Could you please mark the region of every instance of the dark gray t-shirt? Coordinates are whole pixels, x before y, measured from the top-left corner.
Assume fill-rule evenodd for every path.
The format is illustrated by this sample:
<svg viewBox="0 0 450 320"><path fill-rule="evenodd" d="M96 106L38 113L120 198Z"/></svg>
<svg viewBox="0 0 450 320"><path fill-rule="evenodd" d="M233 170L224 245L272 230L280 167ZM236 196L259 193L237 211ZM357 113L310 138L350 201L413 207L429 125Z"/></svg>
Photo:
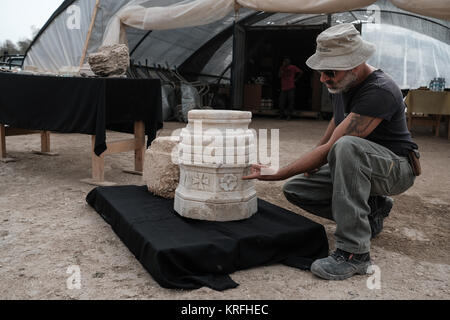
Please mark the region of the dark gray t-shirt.
<svg viewBox="0 0 450 320"><path fill-rule="evenodd" d="M366 116L382 118L382 121L365 139L375 142L389 149L399 156L407 156L409 150L419 148L412 140L406 124L405 107L401 91L392 78L381 70L376 70L369 75L364 81L357 86L344 93L335 94L331 94L331 99L333 107L335 123L337 127L344 119L351 112Z"/></svg>

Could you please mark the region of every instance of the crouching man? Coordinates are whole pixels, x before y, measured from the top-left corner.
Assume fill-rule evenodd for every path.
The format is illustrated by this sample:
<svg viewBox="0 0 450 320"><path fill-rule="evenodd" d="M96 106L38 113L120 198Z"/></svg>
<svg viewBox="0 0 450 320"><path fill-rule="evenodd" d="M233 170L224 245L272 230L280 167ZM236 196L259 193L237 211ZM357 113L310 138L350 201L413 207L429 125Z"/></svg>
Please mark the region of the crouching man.
<svg viewBox="0 0 450 320"><path fill-rule="evenodd" d="M416 175L420 174L417 146L412 140L406 124L405 107L401 91L389 75L365 63L375 51L375 46L363 40L360 34L352 24L339 24L324 31L318 36L316 53L307 60L306 65L320 73L320 81L325 84L330 93L334 113L325 133L315 148L287 166L282 168L271 174L262 174L263 165L252 164L252 173L242 179L281 180L291 178L283 187L284 194L289 201L309 212L336 222L335 240L336 251L326 258L316 260L311 267L311 272L322 278L333 280L342 280L357 274L365 274L370 263L370 240L382 231L383 219L387 217L393 205L393 200L387 196L402 193L413 185Z"/></svg>

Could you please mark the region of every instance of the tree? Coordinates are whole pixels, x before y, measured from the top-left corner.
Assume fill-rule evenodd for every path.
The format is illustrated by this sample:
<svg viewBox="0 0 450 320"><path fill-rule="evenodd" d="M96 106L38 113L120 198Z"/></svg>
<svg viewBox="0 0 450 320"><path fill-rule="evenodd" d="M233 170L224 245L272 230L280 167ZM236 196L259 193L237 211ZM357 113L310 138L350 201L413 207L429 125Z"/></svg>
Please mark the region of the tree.
<svg viewBox="0 0 450 320"><path fill-rule="evenodd" d="M30 45L32 41L31 39L24 39L17 42L17 46L20 54L25 54L25 53Z"/></svg>
<svg viewBox="0 0 450 320"><path fill-rule="evenodd" d="M12 41L8 39L9 40L3 41L5 42L1 44L0 49L1 55L6 54L19 54L19 50L16 45Z"/></svg>
<svg viewBox="0 0 450 320"><path fill-rule="evenodd" d="M17 44L8 39L2 43L0 41L0 56L2 56L7 53L8 54L25 54L25 53L35 37L38 33L40 29L33 26L31 27L32 33L32 37L31 39L23 38L17 42Z"/></svg>

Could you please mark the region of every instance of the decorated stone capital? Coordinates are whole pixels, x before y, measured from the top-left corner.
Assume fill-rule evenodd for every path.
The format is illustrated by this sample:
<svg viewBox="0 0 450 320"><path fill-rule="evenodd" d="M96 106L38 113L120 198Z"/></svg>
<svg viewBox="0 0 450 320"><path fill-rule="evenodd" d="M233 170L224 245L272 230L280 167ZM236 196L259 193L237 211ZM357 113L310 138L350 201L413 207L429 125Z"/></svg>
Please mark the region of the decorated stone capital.
<svg viewBox="0 0 450 320"><path fill-rule="evenodd" d="M220 187L225 191L231 191L235 189L238 184L238 177L232 174L227 174L220 178Z"/></svg>
<svg viewBox="0 0 450 320"><path fill-rule="evenodd" d="M174 209L180 215L188 218L215 221L229 221L245 219L257 212L257 198L253 181L242 180L243 176L249 174L252 159L250 151L254 149L253 134L248 128L252 116L251 112L222 110L191 110L188 115L188 125L180 132L179 157L180 179L175 194Z"/></svg>

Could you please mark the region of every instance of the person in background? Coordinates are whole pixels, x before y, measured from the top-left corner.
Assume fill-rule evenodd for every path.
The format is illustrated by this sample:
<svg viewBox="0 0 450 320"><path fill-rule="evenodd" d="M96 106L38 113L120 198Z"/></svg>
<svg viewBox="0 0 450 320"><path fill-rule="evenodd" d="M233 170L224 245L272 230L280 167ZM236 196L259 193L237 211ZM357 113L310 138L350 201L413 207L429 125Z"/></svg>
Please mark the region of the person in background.
<svg viewBox="0 0 450 320"><path fill-rule="evenodd" d="M279 104L280 114L279 118L282 119L286 117L287 121L291 119L294 107L295 101L295 82L302 76L303 72L301 69L294 65L292 65L290 59L285 57L279 70L279 76L281 79L281 91L279 100ZM287 105L287 111L286 108L286 103Z"/></svg>

